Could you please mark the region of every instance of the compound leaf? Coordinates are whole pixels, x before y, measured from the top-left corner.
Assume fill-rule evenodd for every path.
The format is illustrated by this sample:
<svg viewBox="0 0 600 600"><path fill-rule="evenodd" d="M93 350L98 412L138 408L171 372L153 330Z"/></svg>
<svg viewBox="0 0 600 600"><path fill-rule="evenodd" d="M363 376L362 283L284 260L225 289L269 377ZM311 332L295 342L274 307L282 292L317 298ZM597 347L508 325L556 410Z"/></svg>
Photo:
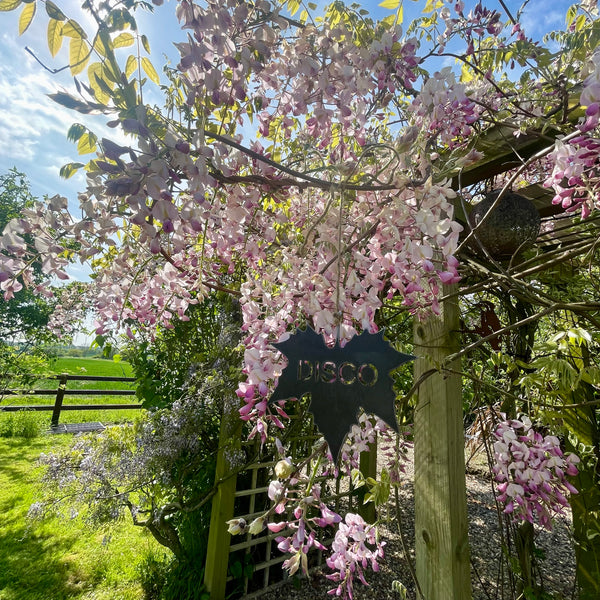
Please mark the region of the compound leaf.
<svg viewBox="0 0 600 600"><path fill-rule="evenodd" d="M36 10L36 2L31 2L33 3L26 4L22 11L20 15L18 27L19 31L19 35L21 35L27 30L31 23L34 17Z"/></svg>

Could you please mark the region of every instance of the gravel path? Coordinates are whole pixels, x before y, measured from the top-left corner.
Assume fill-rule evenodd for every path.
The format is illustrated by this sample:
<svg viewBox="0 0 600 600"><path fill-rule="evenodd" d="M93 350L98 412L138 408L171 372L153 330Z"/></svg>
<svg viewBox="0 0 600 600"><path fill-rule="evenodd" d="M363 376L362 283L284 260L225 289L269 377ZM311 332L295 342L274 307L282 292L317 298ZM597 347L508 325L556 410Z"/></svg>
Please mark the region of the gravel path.
<svg viewBox="0 0 600 600"><path fill-rule="evenodd" d="M472 574L473 600L510 600L506 561L501 561L501 536L487 466L480 461L467 472L467 487ZM570 516L556 520L552 533L536 529L536 545L545 556L539 564L545 592L558 593L571 600L575 575L574 554L570 532L571 525ZM387 541L386 556L379 573L368 576L369 587L356 583L355 600L399 600L400 596L392 591L392 582L399 579L408 589L408 599L412 600L416 597L413 583L402 550L401 540L394 521L381 527L381 537ZM262 596L262 600L320 600L333 597L326 594L334 585L316 570L308 579L304 578L301 587L286 584ZM414 562L414 508L412 463L409 463L400 491L404 534L408 544L411 558Z"/></svg>

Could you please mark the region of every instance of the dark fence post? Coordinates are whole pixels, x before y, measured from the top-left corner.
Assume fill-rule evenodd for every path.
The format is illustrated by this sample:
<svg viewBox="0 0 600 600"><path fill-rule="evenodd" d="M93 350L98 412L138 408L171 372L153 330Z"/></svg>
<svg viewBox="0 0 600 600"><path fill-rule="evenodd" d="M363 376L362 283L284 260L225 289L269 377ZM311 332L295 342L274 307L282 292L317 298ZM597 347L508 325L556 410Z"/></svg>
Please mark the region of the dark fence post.
<svg viewBox="0 0 600 600"><path fill-rule="evenodd" d="M55 429L58 427L60 415L67 384L68 374L62 373L59 378L59 384L52 416L51 421L51 428Z"/></svg>

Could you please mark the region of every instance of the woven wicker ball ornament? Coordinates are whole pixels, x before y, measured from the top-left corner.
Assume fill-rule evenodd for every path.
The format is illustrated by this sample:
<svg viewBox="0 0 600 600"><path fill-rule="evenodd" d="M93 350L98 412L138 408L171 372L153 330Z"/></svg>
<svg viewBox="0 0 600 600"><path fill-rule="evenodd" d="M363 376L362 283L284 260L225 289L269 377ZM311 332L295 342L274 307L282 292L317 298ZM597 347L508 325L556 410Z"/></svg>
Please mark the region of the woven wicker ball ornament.
<svg viewBox="0 0 600 600"><path fill-rule="evenodd" d="M512 256L515 252L524 250L534 243L539 233L541 222L540 216L532 201L518 194L511 192L506 192L483 223L476 231L476 236L493 258L504 258ZM470 224L473 228L481 222L498 197L500 191L494 191L487 194L483 200L474 206L469 216ZM471 245L475 251L481 252L480 246L475 239Z"/></svg>

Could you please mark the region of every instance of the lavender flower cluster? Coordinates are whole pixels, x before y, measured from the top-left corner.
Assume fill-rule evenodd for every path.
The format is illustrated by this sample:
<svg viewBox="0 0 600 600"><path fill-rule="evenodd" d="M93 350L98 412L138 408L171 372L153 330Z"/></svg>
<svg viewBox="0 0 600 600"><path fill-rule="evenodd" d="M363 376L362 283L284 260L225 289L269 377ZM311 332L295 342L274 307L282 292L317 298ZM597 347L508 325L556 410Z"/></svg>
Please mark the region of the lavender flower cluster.
<svg viewBox="0 0 600 600"><path fill-rule="evenodd" d="M364 575L364 570L370 565L373 571L379 571L378 559L382 558L385 543L378 540L375 526L367 524L359 514L347 513L344 522L340 523L332 545L332 555L326 559L327 566L335 571L326 577L337 583L337 587L329 590L328 594L353 599L353 580L356 575L364 585L368 585Z"/></svg>
<svg viewBox="0 0 600 600"><path fill-rule="evenodd" d="M188 484L208 467L206 463L217 443L218 430L213 425L220 403L201 393L175 401L171 408L145 412L133 423L110 427L100 434L78 436L69 448L60 452L43 454L39 462L46 467L43 477L46 493L30 510L31 516L40 516L47 508L62 514L63 507L83 509L87 519L95 523L113 522L129 512L135 522L140 515L151 524L154 517L184 509L186 503L194 504L202 490Z"/></svg>
<svg viewBox="0 0 600 600"><path fill-rule="evenodd" d="M532 523L537 519L540 525L550 531L552 527L552 518L558 514L564 514L564 508L569 505L567 495L578 493L576 488L568 481L567 476L575 476L579 473L576 465L581 460L573 453L564 455L557 437L550 435L545 436L535 431L529 418L523 416L521 419L505 420L499 423L494 433L496 440L493 446L494 465L493 470L497 484L497 500L504 505L504 513L511 514L513 521L528 521Z"/></svg>

